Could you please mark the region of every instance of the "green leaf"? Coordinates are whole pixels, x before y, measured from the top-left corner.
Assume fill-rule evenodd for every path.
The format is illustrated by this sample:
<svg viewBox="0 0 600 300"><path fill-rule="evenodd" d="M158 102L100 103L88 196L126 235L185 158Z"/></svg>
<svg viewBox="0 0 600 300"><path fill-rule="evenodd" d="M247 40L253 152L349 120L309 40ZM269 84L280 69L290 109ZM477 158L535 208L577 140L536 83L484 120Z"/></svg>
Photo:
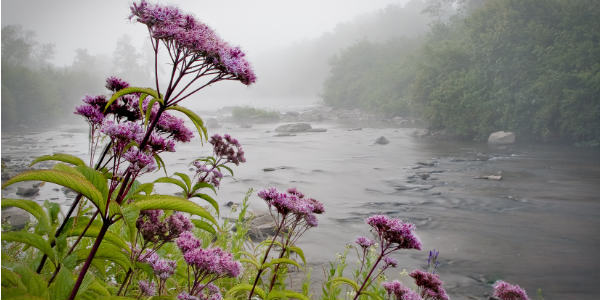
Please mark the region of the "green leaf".
<svg viewBox="0 0 600 300"><path fill-rule="evenodd" d="M283 299L292 298L306 300L310 300L308 297L300 293L294 291L288 290L273 290L271 291L270 291L266 299L266 300L273 299Z"/></svg>
<svg viewBox="0 0 600 300"><path fill-rule="evenodd" d="M154 183L169 183L174 184L178 186L183 190L185 195L188 195L188 188L185 184L185 183L174 178L166 177L161 177L154 181Z"/></svg>
<svg viewBox="0 0 600 300"><path fill-rule="evenodd" d="M217 193L215 187L211 184L204 182L198 182L193 186L192 190L192 193L194 193L199 189L204 188L208 188L212 190L215 194L216 195Z"/></svg>
<svg viewBox="0 0 600 300"><path fill-rule="evenodd" d="M238 262L242 262L249 263L255 266L257 270L260 270L260 263L254 259L242 258L238 260L240 261Z"/></svg>
<svg viewBox="0 0 600 300"><path fill-rule="evenodd" d="M139 109L140 113L144 111L143 108L143 104L145 99L147 98L148 94L142 94L139 99L139 101L138 106L139 104Z"/></svg>
<svg viewBox="0 0 600 300"><path fill-rule="evenodd" d="M287 258L277 258L265 263L265 264L262 265L262 269L266 269L276 265L279 264L290 264L295 266L300 269L302 269L302 267L295 261L291 259Z"/></svg>
<svg viewBox="0 0 600 300"><path fill-rule="evenodd" d="M133 206L127 206L123 208L123 220L125 224L128 231L129 241L132 244L134 244L137 230L136 227L136 222L139 216L140 211L137 207Z"/></svg>
<svg viewBox="0 0 600 300"><path fill-rule="evenodd" d="M153 190L154 186L154 183L146 183L138 185L134 190L133 186L130 190L132 196L140 193L143 192L147 195L151 194ZM129 195L128 199L130 197Z"/></svg>
<svg viewBox="0 0 600 300"><path fill-rule="evenodd" d="M38 227L40 231L49 234L52 228L51 225L50 220L48 216L41 206L34 201L33 200L17 199L2 198L2 200L0 203L2 208L11 207L16 207L24 210L28 212L36 218L38 222Z"/></svg>
<svg viewBox="0 0 600 300"><path fill-rule="evenodd" d="M29 165L32 166L39 162L52 160L53 161L59 161L71 164L77 166L82 166L86 165L84 161L77 157L72 155L61 153L53 153L55 154L41 156L35 159L35 160Z"/></svg>
<svg viewBox="0 0 600 300"><path fill-rule="evenodd" d="M304 265L306 265L306 260L302 249L296 246L289 246L287 247L288 251L296 253L302 260Z"/></svg>
<svg viewBox="0 0 600 300"><path fill-rule="evenodd" d="M107 180L102 173L90 167L86 166L79 166L74 168L80 173L87 179L101 192L103 199L107 199L108 195L108 187Z"/></svg>
<svg viewBox="0 0 600 300"><path fill-rule="evenodd" d="M52 224L57 224L58 222L58 215L60 212L60 206L58 203L52 202L45 200L43 205L45 207L49 217L51 225Z"/></svg>
<svg viewBox="0 0 600 300"><path fill-rule="evenodd" d="M113 95L109 100L105 106L104 112L105 110L115 101L119 98L125 95L135 93L140 93L149 95L155 98L155 99L159 99L161 98L159 94L154 90L150 88L132 87L129 87L122 89L113 94ZM162 103L162 100L159 101Z"/></svg>
<svg viewBox="0 0 600 300"><path fill-rule="evenodd" d="M359 286L356 282L351 279L344 277L337 277L329 281L334 284L334 286L338 285L343 283L344 284L350 285L354 290L355 292L359 290Z"/></svg>
<svg viewBox="0 0 600 300"><path fill-rule="evenodd" d="M2 266L1 271L1 286L4 287L14 287L21 288L25 289L25 287L21 280L21 276L18 274Z"/></svg>
<svg viewBox="0 0 600 300"><path fill-rule="evenodd" d="M252 289L252 285L243 283L235 286L228 290L226 294L226 298L232 298L242 292L247 292L249 293ZM260 288L261 287L256 286L254 290L254 293L260 297L260 298L265 299L266 294L265 291Z"/></svg>
<svg viewBox="0 0 600 300"><path fill-rule="evenodd" d="M273 244L279 246L281 248L283 248L283 244L282 246L281 242L271 239L267 239L263 241L256 247L263 246L267 246L271 244Z"/></svg>
<svg viewBox="0 0 600 300"><path fill-rule="evenodd" d="M103 241L107 241L120 248L125 250L130 251L129 246L122 240L120 236L108 230L105 234ZM84 235L85 237L96 238L99 234L102 226L97 223L91 225L86 231ZM68 236L78 236L82 233L85 227L82 223L82 226L79 226L73 229L68 232Z"/></svg>
<svg viewBox="0 0 600 300"><path fill-rule="evenodd" d="M203 199L211 204L211 205L215 210L217 213L217 215L220 215L218 203L213 198L206 194L201 193L197 193L192 196L193 197L197 197Z"/></svg>
<svg viewBox="0 0 600 300"><path fill-rule="evenodd" d="M207 130L202 120L197 114L190 110L181 106L175 105L174 106L170 106L166 109L169 110L176 110L183 113L192 121L196 128L199 134L200 139L203 140L203 135L205 139L208 137Z"/></svg>
<svg viewBox="0 0 600 300"><path fill-rule="evenodd" d="M48 257L56 266L56 254L50 245L45 239L38 235L33 233L21 231L17 231L13 232L3 232L1 236L1 240L6 241L23 243L38 249L48 256Z"/></svg>
<svg viewBox="0 0 600 300"><path fill-rule="evenodd" d="M191 189L191 181L190 177L186 174L179 172L175 172L174 175L176 175L180 177L185 183L189 190L190 187Z"/></svg>
<svg viewBox="0 0 600 300"><path fill-rule="evenodd" d="M141 210L149 210L153 209L172 210L186 212L203 217L216 225L218 223L213 216L204 208L184 198L168 195L152 195L146 196L139 195L132 197L137 200L131 204L137 206Z"/></svg>
<svg viewBox="0 0 600 300"><path fill-rule="evenodd" d="M17 182L28 181L38 181L51 182L71 189L83 195L89 199L104 213L106 203L100 191L89 181L85 177L68 172L57 170L33 170L21 173L8 180L5 184L2 185L2 188Z"/></svg>
<svg viewBox="0 0 600 300"><path fill-rule="evenodd" d="M50 284L49 289L50 299L55 300L60 300L67 299L70 294L75 282L72 276L70 270L69 272L65 267L61 268L52 284Z"/></svg>
<svg viewBox="0 0 600 300"><path fill-rule="evenodd" d="M195 226L195 227L206 231L214 235L216 235L217 234L215 228L214 230L213 226L208 223L198 219L191 219L191 221Z"/></svg>
<svg viewBox="0 0 600 300"><path fill-rule="evenodd" d="M165 176L168 176L167 172L166 165L162 159L158 154L153 155L153 156L157 163L158 169L161 169L161 165L163 170L165 172Z"/></svg>
<svg viewBox="0 0 600 300"><path fill-rule="evenodd" d="M148 104L144 117L144 126L148 126L149 121L153 107L156 102L160 102L158 98L153 98Z"/></svg>
<svg viewBox="0 0 600 300"><path fill-rule="evenodd" d="M370 297L372 299L383 300L383 298L376 294L372 292L364 291L365 290L361 291L361 295L366 295Z"/></svg>
<svg viewBox="0 0 600 300"><path fill-rule="evenodd" d="M230 176L234 176L234 174L233 170L229 167L225 165L219 165L219 168L224 168L232 175Z"/></svg>
<svg viewBox="0 0 600 300"><path fill-rule="evenodd" d="M129 256L120 248L108 243L101 243L95 255L93 260L99 262L105 261L109 261L121 266L125 271L132 267ZM77 256L77 264L84 262L87 258L91 249L77 249L71 255Z"/></svg>
<svg viewBox="0 0 600 300"><path fill-rule="evenodd" d="M27 266L20 264L13 269L14 273L18 274L23 284L26 288L26 290L21 290L21 293L12 294L8 289L2 288L2 299L49 299L49 292L47 287L47 283L42 276Z"/></svg>

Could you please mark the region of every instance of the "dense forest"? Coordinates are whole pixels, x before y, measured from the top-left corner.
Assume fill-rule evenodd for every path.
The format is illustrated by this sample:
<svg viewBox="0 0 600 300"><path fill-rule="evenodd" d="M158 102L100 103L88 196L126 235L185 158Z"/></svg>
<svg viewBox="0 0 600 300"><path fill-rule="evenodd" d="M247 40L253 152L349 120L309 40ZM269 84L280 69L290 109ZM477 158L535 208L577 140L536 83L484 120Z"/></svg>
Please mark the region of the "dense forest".
<svg viewBox="0 0 600 300"><path fill-rule="evenodd" d="M592 0L569 1L565 0L503 0L478 2L461 10L452 17L432 23L430 31L421 38L396 38L383 43L361 42L348 48L333 59L331 73L324 86L323 96L325 103L338 107L358 108L384 113L389 116L404 116L412 114L427 120L431 129L444 131L451 136L480 140L497 130L512 130L525 140L573 142L588 145L600 145L600 17L600 2Z"/></svg>
<svg viewBox="0 0 600 300"><path fill-rule="evenodd" d="M27 31L21 27L9 25L2 27L2 54L1 58L2 70L2 130L13 130L21 128L37 128L50 125L65 118L73 115L74 108L86 94L104 93L103 82L108 75L115 75L147 81L150 73L144 73L142 55L131 45L127 36L121 37L112 55L112 59L99 55L92 55L85 49L78 49L70 66L58 67L50 63L53 56L54 45L37 43L34 32Z"/></svg>

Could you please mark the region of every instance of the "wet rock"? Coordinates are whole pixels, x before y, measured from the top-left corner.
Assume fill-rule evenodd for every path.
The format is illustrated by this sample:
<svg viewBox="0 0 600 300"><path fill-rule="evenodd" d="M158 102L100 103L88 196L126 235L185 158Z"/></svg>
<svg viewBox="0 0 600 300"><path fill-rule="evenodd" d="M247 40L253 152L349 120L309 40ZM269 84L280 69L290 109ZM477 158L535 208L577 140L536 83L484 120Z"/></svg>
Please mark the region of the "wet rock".
<svg viewBox="0 0 600 300"><path fill-rule="evenodd" d="M501 145L512 144L515 142L516 138L515 134L512 132L496 131L498 132L494 132L489 136L488 140L488 144L497 145Z"/></svg>
<svg viewBox="0 0 600 300"><path fill-rule="evenodd" d="M417 162L417 165L428 167L432 167L435 166L435 162Z"/></svg>
<svg viewBox="0 0 600 300"><path fill-rule="evenodd" d="M254 241L262 241L274 235L276 230L275 224L270 214L262 214L264 215L259 215L254 218L250 221L249 226L248 236Z"/></svg>
<svg viewBox="0 0 600 300"><path fill-rule="evenodd" d="M263 171L266 172L272 172L276 170L276 168L264 168Z"/></svg>
<svg viewBox="0 0 600 300"><path fill-rule="evenodd" d="M429 130L425 129L415 129L411 134L411 136L415 137L419 137L419 138L427 136L430 134Z"/></svg>
<svg viewBox="0 0 600 300"><path fill-rule="evenodd" d="M30 221L30 215L26 212L20 209L14 208L2 209L2 222L10 224L12 230L20 230L24 228L26 224Z"/></svg>
<svg viewBox="0 0 600 300"><path fill-rule="evenodd" d="M474 177L474 179L481 179L494 180L498 180L496 181L502 180L502 176L500 175L488 175L484 176Z"/></svg>
<svg viewBox="0 0 600 300"><path fill-rule="evenodd" d="M27 197L32 197L38 194L40 190L38 187L34 186L30 187L18 187L17 190L16 194L20 196Z"/></svg>
<svg viewBox="0 0 600 300"><path fill-rule="evenodd" d="M363 129L359 127L360 128L353 128L346 130L349 131L360 131Z"/></svg>
<svg viewBox="0 0 600 300"><path fill-rule="evenodd" d="M275 129L276 132L288 133L301 132L305 132L313 128L312 127L311 125L307 123L290 123L292 124L288 124L282 125L280 126Z"/></svg>
<svg viewBox="0 0 600 300"><path fill-rule="evenodd" d="M307 132L327 132L327 129L323 128L312 128L306 131Z"/></svg>
<svg viewBox="0 0 600 300"><path fill-rule="evenodd" d="M280 133L273 136L276 137L289 137L296 136L295 134L287 133Z"/></svg>
<svg viewBox="0 0 600 300"><path fill-rule="evenodd" d="M389 140L383 136L381 136L375 140L375 144L384 145L388 144L389 142Z"/></svg>
<svg viewBox="0 0 600 300"><path fill-rule="evenodd" d="M228 207L232 207L234 204L234 202L232 201L230 201L226 203L225 206Z"/></svg>

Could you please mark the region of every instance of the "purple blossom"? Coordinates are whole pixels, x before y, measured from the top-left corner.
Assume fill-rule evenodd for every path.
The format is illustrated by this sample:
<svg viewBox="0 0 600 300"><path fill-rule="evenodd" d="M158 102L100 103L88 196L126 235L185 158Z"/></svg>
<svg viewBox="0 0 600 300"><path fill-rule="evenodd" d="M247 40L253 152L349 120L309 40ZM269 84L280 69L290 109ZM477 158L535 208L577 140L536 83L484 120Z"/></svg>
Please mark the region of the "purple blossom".
<svg viewBox="0 0 600 300"><path fill-rule="evenodd" d="M241 264L233 260L233 256L229 253L225 252L219 248L195 248L184 253L184 258L187 263L195 269L195 271L201 274L211 274L217 277L237 277L241 271Z"/></svg>
<svg viewBox="0 0 600 300"><path fill-rule="evenodd" d="M153 282L149 282L144 280L140 280L138 283L140 291L144 296L153 296L156 294L156 290L155 285Z"/></svg>
<svg viewBox="0 0 600 300"><path fill-rule="evenodd" d="M149 4L142 0L139 4L134 3L131 7L131 18L148 26L151 36L164 42L168 47L170 46L174 49L185 50L190 56L194 56L206 63L210 63L213 68L217 69L247 85L255 82L256 77L249 64L245 59L244 54L239 48L230 46L225 42L221 40L211 28L200 22L190 15L185 15L174 7Z"/></svg>
<svg viewBox="0 0 600 300"><path fill-rule="evenodd" d="M144 210L140 212L140 215L136 221L136 226L138 230L144 239L144 240L155 243L162 239L168 232L168 228L166 224L160 220L161 215L162 217L163 211L161 210Z"/></svg>
<svg viewBox="0 0 600 300"><path fill-rule="evenodd" d="M175 152L175 143L173 140L166 138L162 137L156 133L152 133L149 138L146 149L151 152L153 153L170 152Z"/></svg>
<svg viewBox="0 0 600 300"><path fill-rule="evenodd" d="M177 212L167 218L166 222L167 222L169 230L169 239L173 239L178 238L181 234L185 232L189 232L193 227L193 225L189 219L181 213Z"/></svg>
<svg viewBox="0 0 600 300"><path fill-rule="evenodd" d="M193 249L195 249L201 246L201 242L197 239L195 237L192 232L188 231L181 233L179 237L176 241L176 243L179 248L182 252L184 254L189 251Z"/></svg>
<svg viewBox="0 0 600 300"><path fill-rule="evenodd" d="M355 243L359 245L361 247L366 249L367 248L375 244L375 241L374 241L363 236L359 236L355 241Z"/></svg>
<svg viewBox="0 0 600 300"><path fill-rule="evenodd" d="M384 282L382 285L389 295L394 295L396 300L422 300L422 298L416 293L407 287L406 287L399 281L396 280L391 282Z"/></svg>
<svg viewBox="0 0 600 300"><path fill-rule="evenodd" d="M383 268L385 269L389 267L396 268L398 264L397 260L389 256L387 256L382 260L384 261L384 265Z"/></svg>
<svg viewBox="0 0 600 300"><path fill-rule="evenodd" d="M177 299L182 300L200 300L200 298L191 295L186 292L182 292L178 294Z"/></svg>
<svg viewBox="0 0 600 300"><path fill-rule="evenodd" d="M123 154L123 158L127 161L131 163L131 167L133 171L138 172L145 168L145 172L150 172L156 169L155 160L151 154L147 154L131 146L127 152Z"/></svg>
<svg viewBox="0 0 600 300"><path fill-rule="evenodd" d="M502 300L527 300L529 299L527 295L525 290L518 285L513 285L507 282L499 280L493 285L494 291L494 296Z"/></svg>
<svg viewBox="0 0 600 300"><path fill-rule="evenodd" d="M176 267L176 261L172 260L158 259L154 261L150 263L150 264L154 271L155 275L161 279L161 280L165 280L171 276L174 272Z"/></svg>
<svg viewBox="0 0 600 300"><path fill-rule="evenodd" d="M145 132L143 128L138 124L134 122L127 121L122 123L115 123L111 121L105 121L101 128L101 132L107 135L114 141L122 146L129 144L129 142L134 141L139 144L143 138Z"/></svg>
<svg viewBox="0 0 600 300"><path fill-rule="evenodd" d="M106 88L111 91L116 92L124 88L129 87L129 83L117 77L113 76L106 78Z"/></svg>
<svg viewBox="0 0 600 300"><path fill-rule="evenodd" d="M226 134L222 137L217 134L213 135L209 141L213 146L213 150L215 154L218 158L224 158L228 162L234 163L236 165L246 162L246 161L242 147L237 139L231 137L230 135Z"/></svg>
<svg viewBox="0 0 600 300"><path fill-rule="evenodd" d="M156 126L156 130L160 132L164 132L168 134L172 137L177 141L182 142L189 142L194 136L193 132L184 125L184 120L173 116L165 112L163 112L160 116ZM152 116L153 117L155 113L153 113Z"/></svg>
<svg viewBox="0 0 600 300"><path fill-rule="evenodd" d="M421 243L418 237L414 233L415 226L409 223L405 223L398 219L389 218L383 215L375 215L370 217L366 221L367 224L371 225L383 242L389 245L396 244L397 249L414 249L421 250Z"/></svg>
<svg viewBox="0 0 600 300"><path fill-rule="evenodd" d="M100 125L104 119L104 115L96 106L88 104L85 104L80 106L76 107L76 111L74 113L82 116L87 119L88 122L92 125Z"/></svg>
<svg viewBox="0 0 600 300"><path fill-rule="evenodd" d="M92 96L86 95L82 101L87 104L93 105L94 106L102 110L103 112L104 108L108 101L104 95L94 96Z"/></svg>
<svg viewBox="0 0 600 300"><path fill-rule="evenodd" d="M442 286L443 284L438 275L420 270L415 270L408 275L414 277L416 285L420 288L420 293L422 298L428 299L441 300L450 300L446 292Z"/></svg>

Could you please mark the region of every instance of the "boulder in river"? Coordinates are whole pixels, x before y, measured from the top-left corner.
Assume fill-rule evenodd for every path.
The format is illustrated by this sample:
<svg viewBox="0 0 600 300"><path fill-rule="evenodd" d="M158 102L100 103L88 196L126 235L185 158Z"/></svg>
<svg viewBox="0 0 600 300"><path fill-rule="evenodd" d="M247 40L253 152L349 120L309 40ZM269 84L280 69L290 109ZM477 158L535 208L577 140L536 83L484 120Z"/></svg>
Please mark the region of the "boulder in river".
<svg viewBox="0 0 600 300"><path fill-rule="evenodd" d="M499 145L513 144L515 141L516 137L514 133L513 132L497 131L498 132L494 132L489 136L488 140L488 144Z"/></svg>
<svg viewBox="0 0 600 300"><path fill-rule="evenodd" d="M32 187L18 187L17 190L16 194L20 196L27 197L32 197L38 194L40 190L38 187L34 186Z"/></svg>
<svg viewBox="0 0 600 300"><path fill-rule="evenodd" d="M30 221L30 215L26 212L20 209L12 207L10 208L2 210L2 221L7 223L11 225L11 230L20 230L24 228L26 224Z"/></svg>
<svg viewBox="0 0 600 300"><path fill-rule="evenodd" d="M311 125L307 123L290 123L292 124L288 124L282 125L280 126L275 129L276 132L290 133L295 132L304 132L309 130L313 128Z"/></svg>
<svg viewBox="0 0 600 300"><path fill-rule="evenodd" d="M389 142L389 140L383 136L381 136L375 140L375 144L384 145L388 144Z"/></svg>

